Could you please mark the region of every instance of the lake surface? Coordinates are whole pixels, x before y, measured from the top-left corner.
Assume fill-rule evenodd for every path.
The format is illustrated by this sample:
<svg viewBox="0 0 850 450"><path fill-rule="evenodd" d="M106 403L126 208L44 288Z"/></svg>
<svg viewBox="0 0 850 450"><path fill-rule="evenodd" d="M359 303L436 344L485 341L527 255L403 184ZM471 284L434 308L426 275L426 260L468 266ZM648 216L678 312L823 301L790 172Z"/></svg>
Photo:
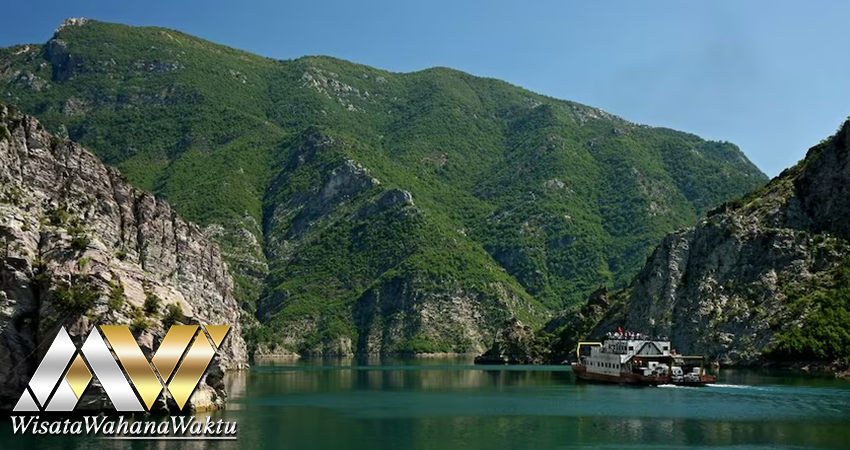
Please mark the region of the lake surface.
<svg viewBox="0 0 850 450"><path fill-rule="evenodd" d="M577 383L569 367L484 367L471 365L471 358L435 358L429 359L366 361L352 359L292 361L255 365L250 372L228 377L230 400L227 410L210 413L211 418L238 422L238 441L108 441L76 436L12 436L9 420L0 423L0 449L85 449L364 449L374 450L529 449L667 449L688 448L711 449L850 449L850 381L788 374L721 370L717 385L703 388L643 388Z"/></svg>

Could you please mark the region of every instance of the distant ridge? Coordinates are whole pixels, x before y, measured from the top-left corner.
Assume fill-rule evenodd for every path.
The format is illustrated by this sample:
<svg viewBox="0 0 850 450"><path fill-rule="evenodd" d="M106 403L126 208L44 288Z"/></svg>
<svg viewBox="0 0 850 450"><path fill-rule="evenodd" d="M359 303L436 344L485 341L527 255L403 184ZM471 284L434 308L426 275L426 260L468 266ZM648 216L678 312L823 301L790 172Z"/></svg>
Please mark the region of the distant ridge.
<svg viewBox="0 0 850 450"><path fill-rule="evenodd" d="M703 212L763 184L767 179L733 144L703 140L691 134L633 124L595 108L542 96L503 82L441 68L397 74L332 58L307 57L281 62L225 47L175 31L149 27L139 28L88 20L68 20L46 44L0 48L0 96L39 117L49 129L79 141L137 185L166 198L181 215L206 227L205 233L220 244L236 282L252 352L322 354L479 351L489 345L497 326L513 315L531 325L540 324L553 312L581 301L600 285L625 287L663 234L694 222Z"/></svg>

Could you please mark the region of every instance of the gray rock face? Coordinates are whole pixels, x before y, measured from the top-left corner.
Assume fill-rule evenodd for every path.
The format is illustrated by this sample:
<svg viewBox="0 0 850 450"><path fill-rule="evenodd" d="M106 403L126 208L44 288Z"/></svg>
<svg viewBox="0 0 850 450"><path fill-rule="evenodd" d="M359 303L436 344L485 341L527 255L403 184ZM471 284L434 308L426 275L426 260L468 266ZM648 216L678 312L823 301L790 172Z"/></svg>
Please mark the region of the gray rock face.
<svg viewBox="0 0 850 450"><path fill-rule="evenodd" d="M533 328L523 325L517 318L510 318L504 322L501 328L497 333L491 348L475 358L475 364L493 365L510 364L539 364L543 362L543 355L537 354L535 347L535 338Z"/></svg>
<svg viewBox="0 0 850 450"><path fill-rule="evenodd" d="M345 143L317 131L304 134L266 195L265 236L264 247L270 263L268 288L258 303L258 320L275 327L274 344L256 349L260 356L289 356L293 354L331 355L460 352L482 352L492 340L494 327L516 311L529 311L528 316L539 318L544 312L531 306L528 300L503 284L491 282L477 286L464 285L447 276L427 274L418 266L423 240L437 238L426 214L409 191L383 184L365 167L343 151ZM330 254L338 263L354 270L314 280L328 290L327 299L304 297L303 287L291 282L307 273L323 273L325 258ZM333 298L357 285L346 298ZM303 183L303 179L313 179L314 183ZM315 308L321 302L332 305Z"/></svg>
<svg viewBox="0 0 850 450"><path fill-rule="evenodd" d="M129 324L146 354L158 347L170 322L178 317L167 312L182 309L183 323L232 325L232 329L213 362L210 374L247 367L247 352L240 333L239 306L233 296L233 283L218 248L206 238L200 228L179 218L167 203L130 186L117 170L102 165L95 156L73 142L57 139L46 133L36 119L0 107L0 297L0 406L13 406L61 326L65 327L79 345L94 324ZM226 396L221 382L207 375L190 401L192 410L211 409L222 407Z"/></svg>
<svg viewBox="0 0 850 450"><path fill-rule="evenodd" d="M386 191L372 203L365 206L352 216L357 220L362 220L393 208L407 206L414 206L413 198L410 192L400 189L394 188Z"/></svg>
<svg viewBox="0 0 850 450"><path fill-rule="evenodd" d="M850 121L847 121L828 145L815 147L809 153L804 163L804 169L795 182L799 207L790 208L788 220L790 224L800 228L805 228L817 232L828 232L846 239L850 239L850 191L848 183L850 179Z"/></svg>
<svg viewBox="0 0 850 450"><path fill-rule="evenodd" d="M733 204L719 208L698 223L696 227L669 234L654 253L633 283L624 319L608 317L595 329L596 336L620 325L628 329L669 335L679 352L709 355L727 364L745 364L757 362L779 332L801 324L806 315L791 311L788 304L790 297L828 283L831 271L848 253L850 203L850 121L834 137L811 149L805 160L776 178L766 187Z"/></svg>
<svg viewBox="0 0 850 450"><path fill-rule="evenodd" d="M372 354L404 352L403 343L414 336L435 342L456 340L468 343L468 351L479 352L484 350L481 343L490 340L489 324L498 323L510 309L506 298L497 300L495 305L489 304L472 292L459 289L441 292L428 292L419 280L398 277L384 283L380 286L365 292L356 302L353 308L354 324L359 331L358 340L351 345L341 349L343 354L360 353Z"/></svg>
<svg viewBox="0 0 850 450"><path fill-rule="evenodd" d="M378 180L370 176L366 169L352 160L346 159L328 173L318 192L294 196L290 201L277 206L268 221L267 230L288 227L281 242L271 240L268 250L271 255L278 258L287 258L291 256L290 251L293 242L301 239L316 222L340 205L380 184Z"/></svg>
<svg viewBox="0 0 850 450"><path fill-rule="evenodd" d="M72 78L76 71L82 63L81 58L68 52L67 47L67 43L59 39L53 38L44 47L44 53L45 57L53 67L53 80L59 82L66 81Z"/></svg>

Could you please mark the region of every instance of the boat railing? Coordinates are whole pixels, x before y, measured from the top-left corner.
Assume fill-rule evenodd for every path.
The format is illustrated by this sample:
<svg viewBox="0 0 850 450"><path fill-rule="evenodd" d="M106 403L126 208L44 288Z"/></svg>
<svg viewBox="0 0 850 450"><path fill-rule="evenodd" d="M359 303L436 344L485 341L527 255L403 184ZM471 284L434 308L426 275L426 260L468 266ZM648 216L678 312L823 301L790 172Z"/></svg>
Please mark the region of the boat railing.
<svg viewBox="0 0 850 450"><path fill-rule="evenodd" d="M673 357L684 360L700 360L700 368L699 375L704 377L705 373L705 357L697 355L681 355L677 354Z"/></svg>
<svg viewBox="0 0 850 450"><path fill-rule="evenodd" d="M577 346L576 347L576 357L578 361L581 361L581 356L580 351L582 347L602 347L604 343L600 342L578 342Z"/></svg>

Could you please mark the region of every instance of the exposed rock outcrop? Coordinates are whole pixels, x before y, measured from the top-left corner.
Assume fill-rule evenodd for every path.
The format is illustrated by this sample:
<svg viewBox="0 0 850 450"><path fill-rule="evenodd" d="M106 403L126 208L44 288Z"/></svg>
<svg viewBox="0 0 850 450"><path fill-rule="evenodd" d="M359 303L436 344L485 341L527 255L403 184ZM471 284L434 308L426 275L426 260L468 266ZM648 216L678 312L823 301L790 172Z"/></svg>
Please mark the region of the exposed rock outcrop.
<svg viewBox="0 0 850 450"><path fill-rule="evenodd" d="M527 312L526 317L539 319L543 312L529 304L531 299L519 295L515 287L493 281L487 275L469 284L443 269L433 270L428 268L439 262L428 249L437 241L449 246L459 245L453 232L448 240L409 191L383 183L349 153L344 140L328 136L317 130L309 130L301 134L266 196L265 249L270 258L269 287L258 303L258 321L272 324L274 343L256 348L259 355L287 356L294 353L316 355L482 352L492 340L496 326L517 311ZM466 271L475 267L465 254L450 263ZM308 290L321 285L322 296L311 295Z"/></svg>
<svg viewBox="0 0 850 450"><path fill-rule="evenodd" d="M35 119L0 105L0 287L0 405L7 408L17 400L60 327L64 326L79 345L94 324L129 324L147 356L159 345L170 323L231 324L232 329L190 402L192 411L223 407L225 394L220 378L225 370L247 368L247 352L240 333L239 306L233 296L233 282L219 250L196 225L181 220L166 202L130 186L117 170L104 166L95 156L73 142L50 136ZM90 389L88 405L98 409L98 392Z"/></svg>
<svg viewBox="0 0 850 450"><path fill-rule="evenodd" d="M532 328L522 324L517 318L510 318L503 323L501 328L497 333L492 346L484 353L474 359L475 364L491 365L506 364L540 364L544 362L545 356L540 352L541 347L537 346L534 332Z"/></svg>
<svg viewBox="0 0 850 450"><path fill-rule="evenodd" d="M510 311L509 298L499 298L496 306L477 292L461 289L434 291L423 280L395 277L366 292L358 299L353 307L354 324L358 331L358 340L346 352L375 354L418 351L414 346L416 341L452 343L456 347L433 349L442 352L482 352L491 337L491 325L500 322L506 313ZM511 295L504 291L503 296Z"/></svg>
<svg viewBox="0 0 850 450"><path fill-rule="evenodd" d="M45 44L0 49L0 96L41 117L48 130L60 130L96 151L102 159L121 168L131 181L168 199L175 210L203 226L208 237L218 243L234 279L250 349L265 354L364 352L461 352L485 350L503 320L514 315L537 327L553 312L580 303L595 283L625 284L644 263L648 243L657 243L667 231L692 224L707 209L768 180L732 143L707 141L690 134L638 125L589 106L547 97L505 83L441 67L403 75L328 57L307 57L277 62L169 29L120 25L90 20L67 20Z"/></svg>
<svg viewBox="0 0 850 450"><path fill-rule="evenodd" d="M747 364L763 362L764 353L781 333L801 327L813 307L791 305L802 295L830 285L836 268L848 255L850 232L850 135L850 122L846 122L836 135L810 150L805 159L773 180L765 187L735 202L721 206L700 221L696 227L672 233L664 239L632 284L624 316L609 315L597 326L596 335L622 324L623 328L669 335L680 352L710 355L724 364Z"/></svg>

